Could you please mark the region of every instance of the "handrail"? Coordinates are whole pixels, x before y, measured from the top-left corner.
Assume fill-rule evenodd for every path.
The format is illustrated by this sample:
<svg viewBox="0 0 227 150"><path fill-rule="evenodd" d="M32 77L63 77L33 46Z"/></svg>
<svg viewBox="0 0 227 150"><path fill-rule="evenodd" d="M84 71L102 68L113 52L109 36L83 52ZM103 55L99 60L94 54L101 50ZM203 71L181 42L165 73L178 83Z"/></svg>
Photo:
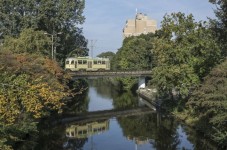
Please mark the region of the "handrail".
<svg viewBox="0 0 227 150"><path fill-rule="evenodd" d="M69 74L74 77L89 77L87 76L91 77L94 76L92 77L103 76L127 76L125 75L132 76L150 76L152 72L151 70L139 70L134 71L107 71L91 72L70 72Z"/></svg>

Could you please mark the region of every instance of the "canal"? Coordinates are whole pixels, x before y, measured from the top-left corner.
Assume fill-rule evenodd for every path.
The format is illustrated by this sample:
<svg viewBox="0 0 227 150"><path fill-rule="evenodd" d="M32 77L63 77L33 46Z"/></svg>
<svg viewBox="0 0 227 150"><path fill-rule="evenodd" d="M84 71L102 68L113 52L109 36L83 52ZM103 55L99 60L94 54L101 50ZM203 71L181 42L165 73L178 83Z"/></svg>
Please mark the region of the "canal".
<svg viewBox="0 0 227 150"><path fill-rule="evenodd" d="M187 127L169 115L167 114L163 114L152 111L152 113L140 115L142 114L130 116L114 117L98 120L90 121L65 123L55 126L50 126L45 124L40 127L40 134L36 144L37 145L35 149L40 150L82 150L168 150L185 149L189 150L198 149L215 149L212 145L198 133L192 129ZM118 91L119 89L112 85L102 80L93 79L88 81L89 83L89 88L86 94L79 99L75 100L80 102L69 104L68 112L88 112L104 110L110 110L115 109L116 111L124 109L132 109L140 107L145 107L142 101L141 102L135 93Z"/></svg>

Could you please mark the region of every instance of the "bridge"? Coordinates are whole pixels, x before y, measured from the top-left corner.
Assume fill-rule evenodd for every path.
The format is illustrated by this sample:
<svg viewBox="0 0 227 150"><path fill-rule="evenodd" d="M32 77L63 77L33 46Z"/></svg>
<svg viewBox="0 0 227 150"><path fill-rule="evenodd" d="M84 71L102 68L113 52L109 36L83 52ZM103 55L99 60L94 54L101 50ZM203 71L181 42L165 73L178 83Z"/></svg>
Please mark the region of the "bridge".
<svg viewBox="0 0 227 150"><path fill-rule="evenodd" d="M141 77L150 76L152 72L150 71L152 70L144 70L140 71L106 71L90 72L79 72L81 71L77 72L69 72L69 76L70 75L74 78L93 78L94 76L94 78L111 77L129 77L127 76L134 77Z"/></svg>
<svg viewBox="0 0 227 150"><path fill-rule="evenodd" d="M81 71L75 72L77 71L73 72L69 72L69 74L72 78L76 79L85 78L95 78L112 77L139 77L139 88L144 88L145 86L145 77L147 76L151 76L152 71L150 70L142 70L140 71L105 71L91 72Z"/></svg>

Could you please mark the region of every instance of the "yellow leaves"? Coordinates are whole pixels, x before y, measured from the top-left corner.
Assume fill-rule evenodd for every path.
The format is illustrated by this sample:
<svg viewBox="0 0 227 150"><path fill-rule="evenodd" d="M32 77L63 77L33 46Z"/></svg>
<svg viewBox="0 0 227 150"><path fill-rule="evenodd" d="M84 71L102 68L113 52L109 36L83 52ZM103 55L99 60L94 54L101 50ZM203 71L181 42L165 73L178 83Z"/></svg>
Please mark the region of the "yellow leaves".
<svg viewBox="0 0 227 150"><path fill-rule="evenodd" d="M44 114L48 114L48 111L55 110L59 112L61 112L61 108L64 104L60 101L68 94L64 92L64 86L60 86L57 88L54 86L50 86L47 82L43 81L42 77L34 80L30 80L28 75L20 75L16 77L15 76L13 77L11 82L12 86L2 87L0 85L0 120L7 124L11 124L15 122L20 116L20 113L29 113L35 118L40 118L44 116ZM58 83L57 83L56 85L62 85ZM57 82L56 79L55 82Z"/></svg>
<svg viewBox="0 0 227 150"><path fill-rule="evenodd" d="M24 54L15 54L7 52L1 51L0 54L0 104L0 121L5 124L11 124L25 115L23 114L28 114L36 118L40 118L49 113L50 111L54 110L61 113L61 108L64 104L62 103L62 99L68 94L66 90L66 86L62 82L66 79L64 79L62 74L62 70L55 61L53 61L47 58L36 55L23 53Z"/></svg>

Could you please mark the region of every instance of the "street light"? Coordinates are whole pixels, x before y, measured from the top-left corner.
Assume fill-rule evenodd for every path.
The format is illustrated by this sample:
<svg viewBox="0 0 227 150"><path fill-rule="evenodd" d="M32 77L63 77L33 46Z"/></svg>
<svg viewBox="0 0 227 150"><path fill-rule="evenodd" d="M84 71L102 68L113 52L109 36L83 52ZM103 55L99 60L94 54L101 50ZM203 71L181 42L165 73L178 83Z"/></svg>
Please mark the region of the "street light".
<svg viewBox="0 0 227 150"><path fill-rule="evenodd" d="M58 34L59 35L63 33L61 32L54 34L50 34L46 32L43 34L48 35L52 36L51 37L52 45L51 55L51 58L54 59L54 36L56 36L56 38ZM56 51L56 50L55 49L55 51Z"/></svg>

